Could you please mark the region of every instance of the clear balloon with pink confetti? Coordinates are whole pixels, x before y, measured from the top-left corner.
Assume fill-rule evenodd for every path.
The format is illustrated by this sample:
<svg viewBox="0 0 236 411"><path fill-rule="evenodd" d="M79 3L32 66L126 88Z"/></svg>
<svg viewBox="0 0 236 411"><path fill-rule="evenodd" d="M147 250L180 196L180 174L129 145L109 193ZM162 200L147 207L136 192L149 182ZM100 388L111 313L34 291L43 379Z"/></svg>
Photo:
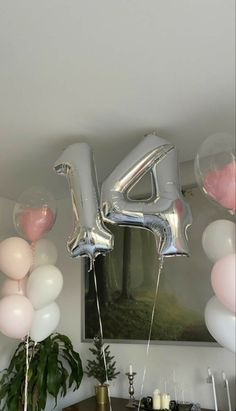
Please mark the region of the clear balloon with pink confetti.
<svg viewBox="0 0 236 411"><path fill-rule="evenodd" d="M235 214L236 206L236 171L235 148L235 139L232 135L225 133L218 133L208 137L201 145L196 156L194 168L195 168L195 175L197 183L206 196L220 206L227 210L232 214Z"/></svg>

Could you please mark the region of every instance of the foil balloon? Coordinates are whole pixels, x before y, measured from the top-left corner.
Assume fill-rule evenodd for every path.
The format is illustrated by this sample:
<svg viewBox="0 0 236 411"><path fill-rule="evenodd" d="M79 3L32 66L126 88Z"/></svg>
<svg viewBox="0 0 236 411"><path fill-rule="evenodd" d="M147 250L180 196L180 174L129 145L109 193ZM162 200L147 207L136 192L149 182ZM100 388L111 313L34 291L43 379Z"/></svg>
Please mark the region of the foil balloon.
<svg viewBox="0 0 236 411"><path fill-rule="evenodd" d="M149 230L154 234L156 241L158 253L163 256L188 255L188 251L186 231L191 224L192 219L190 208L183 198L179 184L177 155L175 147L165 140L151 133L143 139L118 165L103 183L101 195L101 207L104 221L115 224L129 226L141 227ZM131 190L144 175L150 170L153 182L153 191L151 197L143 201L139 201L130 198L129 194Z"/></svg>
<svg viewBox="0 0 236 411"><path fill-rule="evenodd" d="M74 218L74 231L67 243L67 247L69 252L72 257L88 256L91 262L95 259L97 255L106 253L113 249L113 236L104 225L102 220L100 208L100 199L96 174L92 151L87 143L77 143L67 147L55 164L54 168L57 173L67 177L70 188Z"/></svg>

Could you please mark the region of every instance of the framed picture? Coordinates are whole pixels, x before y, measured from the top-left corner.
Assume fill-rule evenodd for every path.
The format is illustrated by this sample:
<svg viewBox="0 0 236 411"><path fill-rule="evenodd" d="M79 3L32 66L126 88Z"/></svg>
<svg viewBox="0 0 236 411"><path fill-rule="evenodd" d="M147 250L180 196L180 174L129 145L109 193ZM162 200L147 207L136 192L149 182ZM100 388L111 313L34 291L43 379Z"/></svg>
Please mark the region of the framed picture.
<svg viewBox="0 0 236 411"><path fill-rule="evenodd" d="M114 250L105 256L98 256L95 262L95 273L97 281L98 295L103 329L104 339L117 342L146 342L148 338L154 301L159 262L154 237L152 233L144 229L114 226L109 227L114 234L115 244ZM204 307L213 294L210 279L212 264L205 255L202 249L201 240L204 229L210 222L220 218L229 218L229 216L208 200L197 187L188 187L183 192L191 207L193 218L193 223L188 232L190 253L190 257L169 257L164 259L164 266L161 274L152 329L151 339L152 343L200 345L216 344L206 327L204 319ZM83 303L83 341L90 340L99 332L99 322L96 295L94 285L94 273L89 271L85 263L84 272Z"/></svg>

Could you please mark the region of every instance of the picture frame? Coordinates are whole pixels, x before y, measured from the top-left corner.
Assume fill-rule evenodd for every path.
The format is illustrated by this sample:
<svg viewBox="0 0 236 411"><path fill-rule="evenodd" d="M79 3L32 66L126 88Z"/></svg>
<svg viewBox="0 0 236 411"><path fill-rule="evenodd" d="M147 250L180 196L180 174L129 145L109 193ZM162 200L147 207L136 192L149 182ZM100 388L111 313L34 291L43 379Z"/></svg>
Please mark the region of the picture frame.
<svg viewBox="0 0 236 411"><path fill-rule="evenodd" d="M102 323L104 341L120 343L147 343L151 323L152 311L155 304L155 293L159 260L156 250L156 246L153 234L145 229L122 227L113 225L109 227L114 234L115 244L113 251L105 256L97 256L94 267L95 271L89 271L88 262L84 263L82 295L83 308L82 313L82 341L89 341L98 333ZM193 222L188 234L189 239L190 257L174 257L164 258L164 266L161 275L152 327L151 344L167 344L219 346L207 330L204 319L204 309L208 301L214 294L211 286L210 277L212 265L204 253L201 243L202 233L209 223L219 218L229 218L228 214L209 201L197 186L193 185L184 188L183 193L192 210ZM97 294L94 285L94 275L96 276L97 288ZM99 314L101 321L99 325Z"/></svg>

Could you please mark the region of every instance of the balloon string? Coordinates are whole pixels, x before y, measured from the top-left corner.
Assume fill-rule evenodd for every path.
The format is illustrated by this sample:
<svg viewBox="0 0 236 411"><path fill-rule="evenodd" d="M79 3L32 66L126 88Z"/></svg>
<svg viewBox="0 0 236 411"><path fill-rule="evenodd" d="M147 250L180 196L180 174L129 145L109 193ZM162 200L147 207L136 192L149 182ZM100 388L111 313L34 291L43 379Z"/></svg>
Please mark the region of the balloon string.
<svg viewBox="0 0 236 411"><path fill-rule="evenodd" d="M29 368L31 360L33 356L35 347L36 347L37 343L35 341L32 350L32 354L29 358L29 332L28 334L25 341L26 360L26 367L25 376L24 395L24 411L27 411L28 399L28 382Z"/></svg>
<svg viewBox="0 0 236 411"><path fill-rule="evenodd" d="M30 246L31 246L32 253L33 257L32 266L30 268L30 273L32 270L34 265L35 259L35 250L36 246L35 242L32 242Z"/></svg>
<svg viewBox="0 0 236 411"><path fill-rule="evenodd" d="M35 252L35 242L32 242L31 244L31 248L33 253Z"/></svg>
<svg viewBox="0 0 236 411"><path fill-rule="evenodd" d="M164 259L163 256L160 256L159 261L159 269L158 267L156 286L154 299L151 317L148 339L146 349L146 358L144 367L141 387L140 396L138 407L138 411L140 411L141 401L143 393L145 379L146 375L147 367L147 363L149 354L151 338L152 330L153 326L154 316L156 308L157 298L160 280L160 276L163 268L164 263Z"/></svg>
<svg viewBox="0 0 236 411"><path fill-rule="evenodd" d="M25 378L24 395L24 411L27 411L28 397L28 383L29 365L29 333L26 338L25 344L26 356L26 367Z"/></svg>
<svg viewBox="0 0 236 411"><path fill-rule="evenodd" d="M94 259L92 262L93 266L94 282L96 298L97 311L98 313L99 323L100 333L102 341L102 350L103 358L105 369L106 381L108 388L108 395L109 405L110 411L112 411L111 399L109 387L109 383L107 369L107 364L104 347L103 340L103 328L101 314L100 305L99 300L97 283L95 266L94 261Z"/></svg>

